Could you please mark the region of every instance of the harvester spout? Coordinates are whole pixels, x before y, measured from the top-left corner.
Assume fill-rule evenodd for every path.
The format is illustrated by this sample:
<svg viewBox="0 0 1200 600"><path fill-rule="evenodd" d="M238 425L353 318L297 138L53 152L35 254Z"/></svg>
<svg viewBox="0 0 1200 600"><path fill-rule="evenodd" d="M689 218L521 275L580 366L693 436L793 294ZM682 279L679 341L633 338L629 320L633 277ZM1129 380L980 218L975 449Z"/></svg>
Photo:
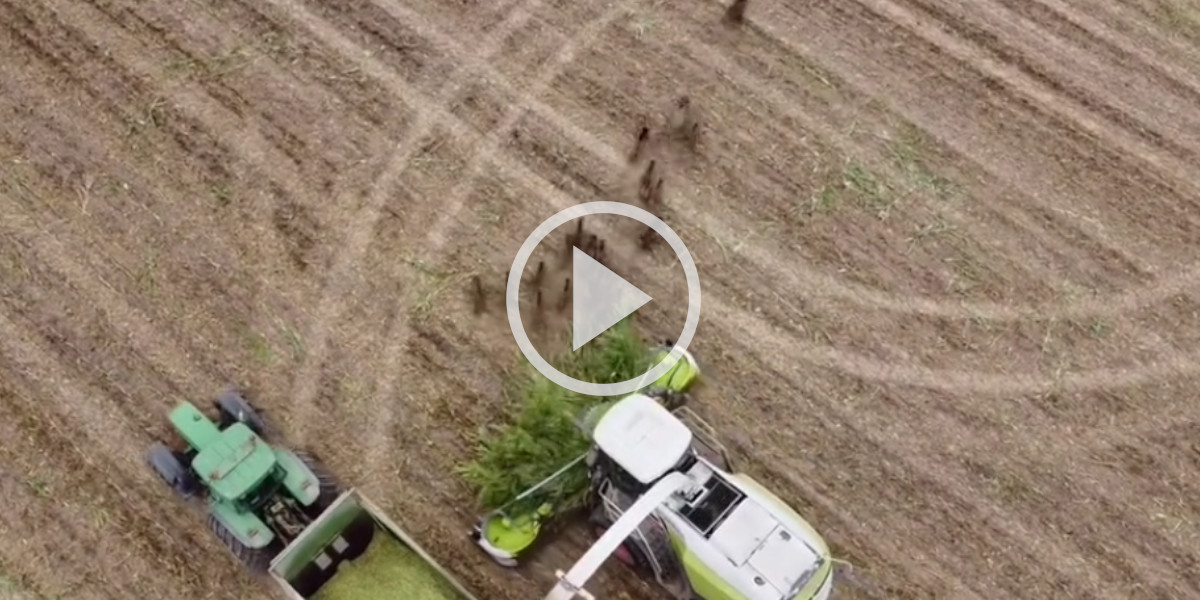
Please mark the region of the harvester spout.
<svg viewBox="0 0 1200 600"><path fill-rule="evenodd" d="M672 472L661 479L635 502L570 569L565 575L559 570L556 574L559 578L559 582L543 600L572 600L576 598L595 600L583 587L612 553L639 527L642 522L669 498L671 494L688 485L690 480L686 474L679 472Z"/></svg>

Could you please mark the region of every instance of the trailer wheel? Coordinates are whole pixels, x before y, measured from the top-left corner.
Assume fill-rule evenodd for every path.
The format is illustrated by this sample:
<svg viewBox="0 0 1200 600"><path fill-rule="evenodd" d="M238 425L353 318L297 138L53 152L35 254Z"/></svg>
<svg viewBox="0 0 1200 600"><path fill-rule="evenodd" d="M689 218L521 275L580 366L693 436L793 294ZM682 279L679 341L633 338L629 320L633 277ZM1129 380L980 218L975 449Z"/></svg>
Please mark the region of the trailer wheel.
<svg viewBox="0 0 1200 600"><path fill-rule="evenodd" d="M243 544L214 516L210 514L208 518L208 524L210 528L233 555L254 574L262 574L266 572L275 554L275 548L278 542L274 542L266 547L257 549L248 547Z"/></svg>

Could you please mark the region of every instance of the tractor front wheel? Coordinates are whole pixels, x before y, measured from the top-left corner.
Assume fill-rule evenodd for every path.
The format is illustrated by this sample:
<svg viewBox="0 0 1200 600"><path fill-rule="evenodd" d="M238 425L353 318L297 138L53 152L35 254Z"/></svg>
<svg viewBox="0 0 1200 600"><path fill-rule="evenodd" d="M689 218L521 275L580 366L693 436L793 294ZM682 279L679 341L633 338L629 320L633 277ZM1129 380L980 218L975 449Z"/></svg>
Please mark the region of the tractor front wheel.
<svg viewBox="0 0 1200 600"><path fill-rule="evenodd" d="M294 451L297 457L313 474L319 483L319 493L315 502L304 510L314 519L318 516L336 500L341 493L341 487L330 471L324 466L323 462L310 453L302 451Z"/></svg>
<svg viewBox="0 0 1200 600"><path fill-rule="evenodd" d="M233 555L251 571L256 574L266 573L275 554L274 547L278 544L276 542L263 548L250 548L241 543L216 517L210 514L208 518L208 526Z"/></svg>
<svg viewBox="0 0 1200 600"><path fill-rule="evenodd" d="M185 498L190 498L198 492L200 487L194 475L184 464L177 454L171 451L165 444L156 443L151 446L147 456L148 463L164 482L172 488L176 493Z"/></svg>
<svg viewBox="0 0 1200 600"><path fill-rule="evenodd" d="M223 428L239 421L244 423L253 431L260 436L265 436L267 428L265 421L259 413L245 398L235 391L230 391L220 396L215 402L216 407L220 415Z"/></svg>

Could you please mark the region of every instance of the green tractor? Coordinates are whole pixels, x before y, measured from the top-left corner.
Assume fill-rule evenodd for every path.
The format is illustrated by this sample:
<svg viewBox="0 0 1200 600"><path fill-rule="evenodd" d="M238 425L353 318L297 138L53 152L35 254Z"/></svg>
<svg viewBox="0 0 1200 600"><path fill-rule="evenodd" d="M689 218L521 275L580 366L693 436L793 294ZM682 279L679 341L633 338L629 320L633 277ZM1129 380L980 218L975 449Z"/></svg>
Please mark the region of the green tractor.
<svg viewBox="0 0 1200 600"><path fill-rule="evenodd" d="M327 470L311 455L268 442L267 425L259 413L238 392L227 392L214 402L218 418L213 421L190 402L182 402L169 413L169 421L186 443L186 448L178 450L161 443L152 444L147 456L150 467L185 501L203 503L207 509L209 527L234 555L255 573L266 573L273 558L339 497L339 487Z"/></svg>

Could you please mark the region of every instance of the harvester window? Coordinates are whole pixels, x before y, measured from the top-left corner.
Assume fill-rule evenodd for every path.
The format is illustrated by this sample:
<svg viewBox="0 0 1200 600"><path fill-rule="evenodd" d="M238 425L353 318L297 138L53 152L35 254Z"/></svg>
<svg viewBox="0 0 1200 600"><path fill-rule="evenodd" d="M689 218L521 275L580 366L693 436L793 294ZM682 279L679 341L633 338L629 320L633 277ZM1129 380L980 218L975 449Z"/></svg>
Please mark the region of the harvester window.
<svg viewBox="0 0 1200 600"><path fill-rule="evenodd" d="M703 490L696 501L680 510L680 514L696 527L701 533L707 537L732 509L744 498L743 494L719 478L713 475L706 483Z"/></svg>

